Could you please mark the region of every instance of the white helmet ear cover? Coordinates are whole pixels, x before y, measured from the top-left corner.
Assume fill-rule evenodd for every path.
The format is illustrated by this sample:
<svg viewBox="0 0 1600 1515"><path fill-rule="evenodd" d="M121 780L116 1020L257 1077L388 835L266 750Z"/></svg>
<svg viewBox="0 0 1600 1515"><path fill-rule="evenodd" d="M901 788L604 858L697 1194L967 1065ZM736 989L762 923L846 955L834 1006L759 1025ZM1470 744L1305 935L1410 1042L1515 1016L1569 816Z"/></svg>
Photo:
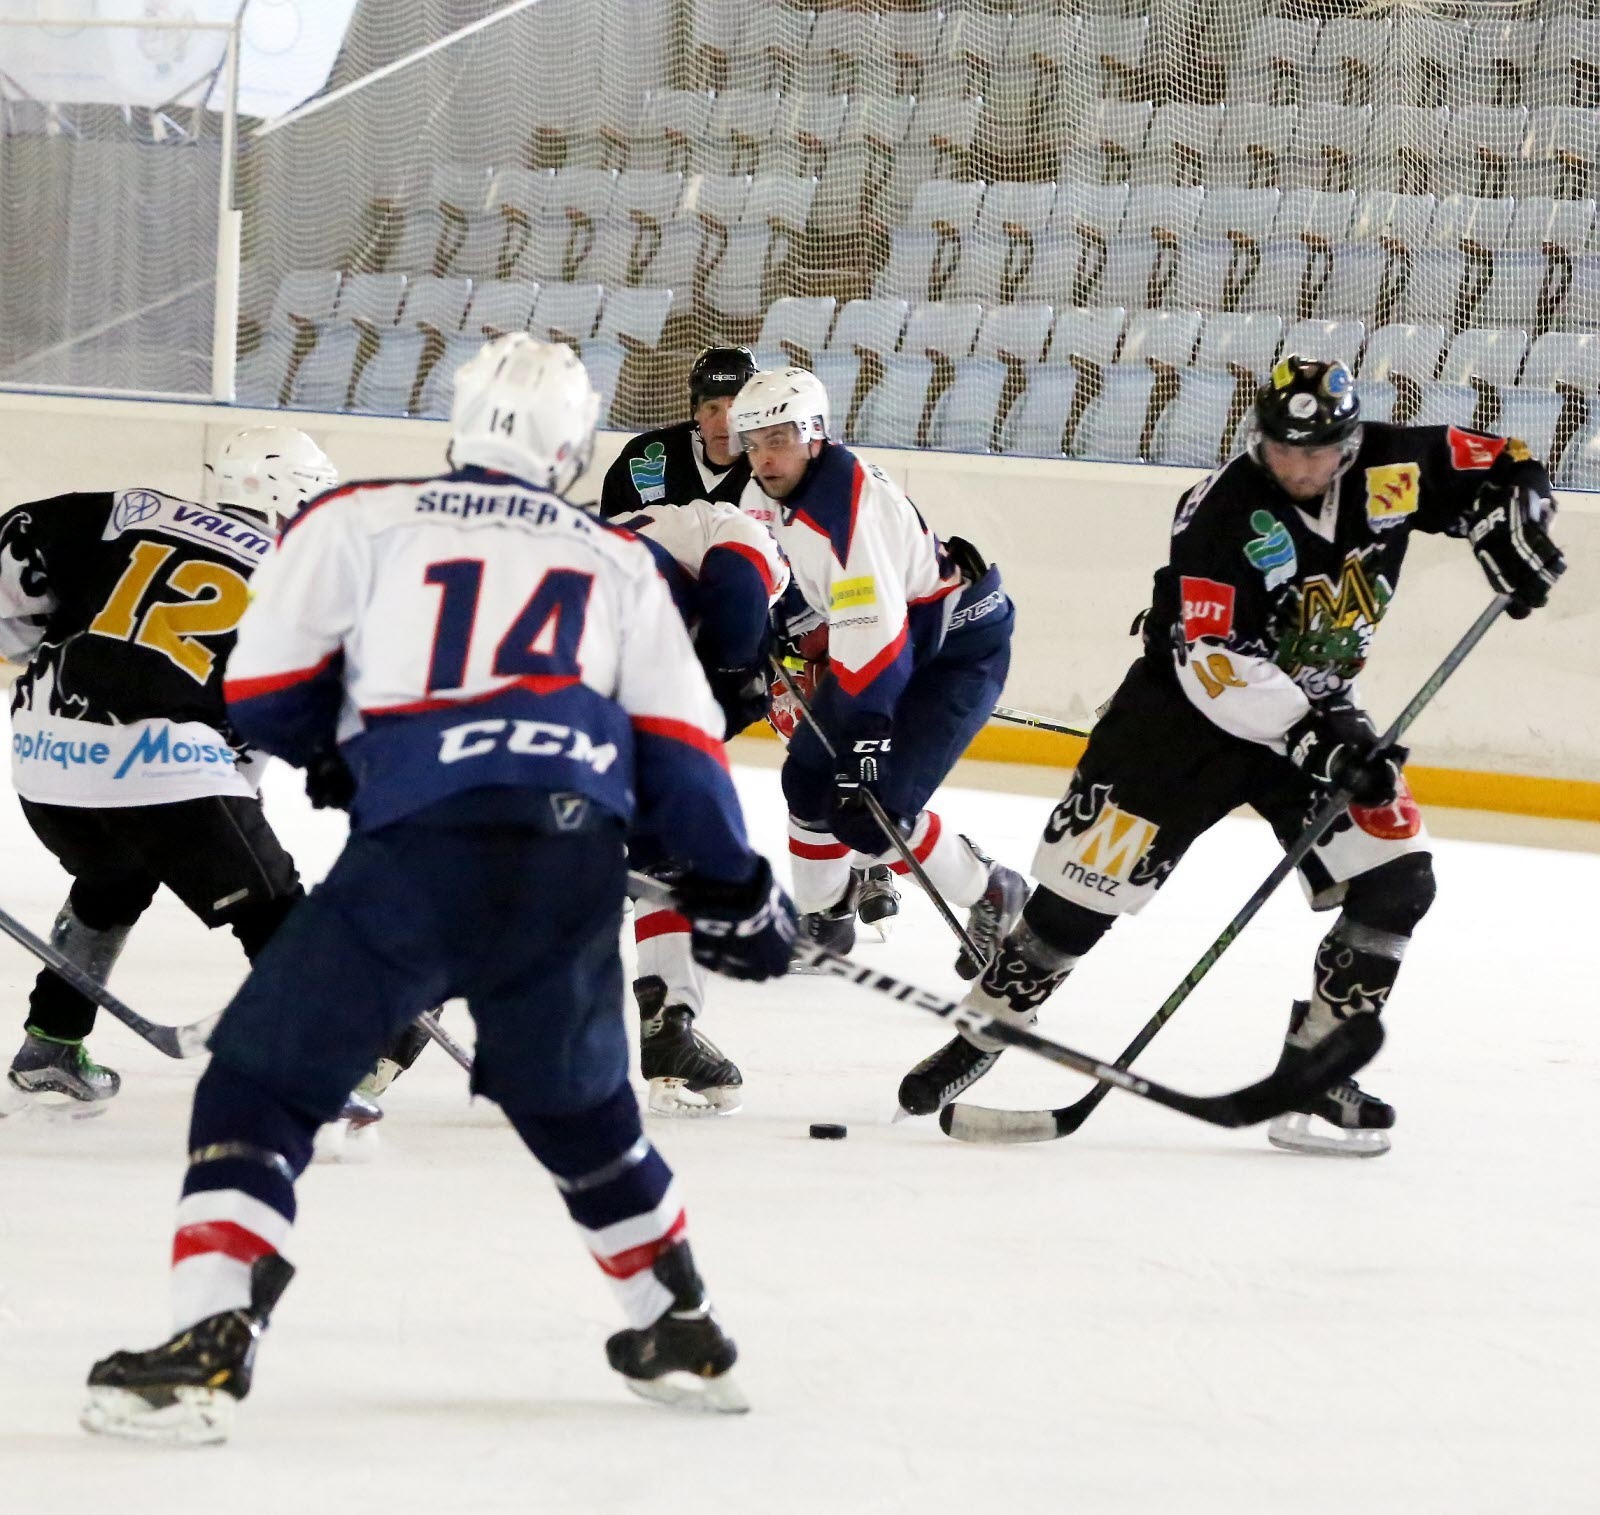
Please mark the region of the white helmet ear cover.
<svg viewBox="0 0 1600 1515"><path fill-rule="evenodd" d="M454 466L476 466L515 477L563 496L584 472L592 455L602 401L576 354L564 344L539 342L524 332L494 338L457 371L451 418L450 458Z"/></svg>
<svg viewBox="0 0 1600 1515"><path fill-rule="evenodd" d="M795 424L802 442L828 439L830 419L827 391L815 374L801 367L758 372L739 391L730 410L730 429L735 436L770 426L785 424Z"/></svg>
<svg viewBox="0 0 1600 1515"><path fill-rule="evenodd" d="M213 466L216 503L263 511L279 519L294 514L306 501L338 484L338 471L327 456L307 434L290 427L255 427L237 431L224 441Z"/></svg>

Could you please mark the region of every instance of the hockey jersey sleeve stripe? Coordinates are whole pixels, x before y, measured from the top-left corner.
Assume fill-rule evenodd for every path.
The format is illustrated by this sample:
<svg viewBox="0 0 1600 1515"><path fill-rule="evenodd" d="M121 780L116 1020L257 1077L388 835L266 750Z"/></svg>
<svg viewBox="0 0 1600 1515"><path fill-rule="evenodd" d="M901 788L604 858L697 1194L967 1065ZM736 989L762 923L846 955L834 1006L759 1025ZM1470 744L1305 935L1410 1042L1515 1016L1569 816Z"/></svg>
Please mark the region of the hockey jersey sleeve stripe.
<svg viewBox="0 0 1600 1515"><path fill-rule="evenodd" d="M667 739L690 747L711 757L725 772L729 771L729 761L722 741L690 723L662 717L632 716L631 723L636 732Z"/></svg>
<svg viewBox="0 0 1600 1515"><path fill-rule="evenodd" d="M907 646L908 626L903 622L898 633L892 642L881 650L871 661L859 669L852 670L836 660L832 660L833 671L842 689L852 697L859 696L872 682L898 659Z"/></svg>
<svg viewBox="0 0 1600 1515"><path fill-rule="evenodd" d="M579 685L582 679L577 675L527 675L499 685L493 689L471 696L440 697L394 705L362 707L363 716L389 716L415 714L473 705L496 699L513 689L524 689L536 695L547 695Z"/></svg>
<svg viewBox="0 0 1600 1515"><path fill-rule="evenodd" d="M778 586L769 563L761 552L747 543L733 542L724 542L712 546L711 552L725 551L734 553L751 563L759 574L769 602L777 592Z"/></svg>
<svg viewBox="0 0 1600 1515"><path fill-rule="evenodd" d="M334 651L312 666L283 673L250 678L224 679L224 698L230 703L249 700L277 693L314 680L327 671L340 656L340 651Z"/></svg>
<svg viewBox="0 0 1600 1515"><path fill-rule="evenodd" d="M269 1241L238 1223L230 1221L210 1221L181 1227L174 1235L172 1262L174 1266L193 1256L219 1253L249 1265L276 1250Z"/></svg>

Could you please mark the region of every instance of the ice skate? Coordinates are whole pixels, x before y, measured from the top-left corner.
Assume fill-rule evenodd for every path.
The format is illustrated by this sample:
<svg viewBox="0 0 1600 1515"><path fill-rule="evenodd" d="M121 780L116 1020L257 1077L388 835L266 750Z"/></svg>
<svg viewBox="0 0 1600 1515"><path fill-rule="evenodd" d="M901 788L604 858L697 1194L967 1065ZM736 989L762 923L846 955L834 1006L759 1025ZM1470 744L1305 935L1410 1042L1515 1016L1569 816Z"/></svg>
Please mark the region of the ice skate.
<svg viewBox="0 0 1600 1515"><path fill-rule="evenodd" d="M641 1016L641 1073L649 1084L648 1107L652 1113L671 1116L730 1115L742 1106L742 1076L739 1070L711 1041L695 1028L693 1011L685 1003L666 1004L666 981L654 975L635 980L633 988Z"/></svg>
<svg viewBox="0 0 1600 1515"><path fill-rule="evenodd" d="M891 925L900 908L900 893L895 889L893 871L886 865L878 864L863 870L857 875L860 887L856 913L860 923L874 927L880 942L887 942Z"/></svg>
<svg viewBox="0 0 1600 1515"><path fill-rule="evenodd" d="M989 1071L1001 1053L980 1048L963 1036L957 1035L905 1075L899 1087L897 1104L905 1114L915 1116L935 1114Z"/></svg>
<svg viewBox="0 0 1600 1515"><path fill-rule="evenodd" d="M1392 1147L1388 1132L1395 1122L1395 1110L1387 1103L1363 1091L1353 1079L1347 1079L1320 1094L1297 1111L1278 1116L1268 1125L1268 1141L1277 1148L1300 1153L1347 1157L1370 1157L1384 1154ZM1309 1056L1309 1050L1292 1041L1309 1011L1309 1002L1295 1001L1289 1030L1278 1069L1285 1072Z"/></svg>
<svg viewBox="0 0 1600 1515"><path fill-rule="evenodd" d="M1028 883L1023 876L988 857L971 839L963 836L962 840L978 859L988 865L988 876L984 892L970 908L966 925L968 934L983 956L983 961L975 963L964 946L960 951L956 965L957 975L969 980L977 978L1020 917L1029 895Z"/></svg>
<svg viewBox="0 0 1600 1515"><path fill-rule="evenodd" d="M237 1403L249 1393L257 1344L272 1310L293 1274L293 1267L275 1252L256 1259L251 1273L251 1302L248 1308L210 1316L148 1351L119 1351L95 1364L88 1378L88 1398L79 1418L83 1428L94 1433L179 1445L202 1445L222 1442L229 1436Z"/></svg>
<svg viewBox="0 0 1600 1515"><path fill-rule="evenodd" d="M861 892L861 883L853 872L846 892L838 901L822 910L802 914L798 921L803 939L832 953L846 955L854 948L856 937L856 912ZM797 965L790 969L790 973L817 974L824 970L814 967Z"/></svg>
<svg viewBox="0 0 1600 1515"><path fill-rule="evenodd" d="M379 1142L379 1123L384 1119L384 1112L376 1102L361 1092L362 1085L348 1097L338 1117L317 1131L312 1160L322 1162L334 1161L359 1163L371 1160L376 1155Z"/></svg>
<svg viewBox="0 0 1600 1515"><path fill-rule="evenodd" d="M355 1093L369 1100L374 1100L385 1092L401 1072L410 1068L430 1039L419 1020L410 1023L403 1028L378 1060L373 1070L357 1085Z"/></svg>
<svg viewBox="0 0 1600 1515"><path fill-rule="evenodd" d="M8 1085L21 1099L12 1098L13 1107L24 1108L33 1104L79 1118L102 1114L106 1103L120 1090L120 1074L94 1061L81 1039L56 1039L44 1035L29 1027L22 1045L11 1062L7 1075Z"/></svg>
<svg viewBox="0 0 1600 1515"><path fill-rule="evenodd" d="M672 1304L650 1327L620 1331L609 1338L605 1347L609 1364L639 1396L678 1410L729 1414L747 1412L750 1404L730 1372L738 1356L734 1342L722 1331L711 1310L687 1243L680 1240L656 1260L652 1271L672 1295Z"/></svg>

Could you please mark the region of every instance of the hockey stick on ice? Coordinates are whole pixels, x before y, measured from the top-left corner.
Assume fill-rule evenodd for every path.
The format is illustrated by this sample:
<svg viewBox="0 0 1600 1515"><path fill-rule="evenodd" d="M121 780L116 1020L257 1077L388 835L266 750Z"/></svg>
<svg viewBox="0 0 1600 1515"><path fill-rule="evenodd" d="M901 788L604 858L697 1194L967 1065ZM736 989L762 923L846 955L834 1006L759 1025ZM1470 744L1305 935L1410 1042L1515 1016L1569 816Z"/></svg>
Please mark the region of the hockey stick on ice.
<svg viewBox="0 0 1600 1515"><path fill-rule="evenodd" d="M173 1026L154 1023L139 1015L84 970L8 914L0 909L0 930L24 947L70 985L114 1017L163 1054L176 1059L190 1058L203 1052L220 1016L220 1011L187 1025Z"/></svg>
<svg viewBox="0 0 1600 1515"><path fill-rule="evenodd" d="M1214 1125L1233 1127L1255 1124L1292 1109L1313 1094L1349 1076L1370 1061L1382 1045L1383 1032L1376 1016L1354 1016L1316 1047L1310 1065L1289 1078L1275 1073L1256 1083L1216 1096L1193 1096L1130 1073L1029 1030L988 1018L980 1011L801 940L795 946L795 960L950 1021L959 1028L990 1036L1123 1091ZM645 874L630 871L629 883L638 892L667 902L673 898L670 886Z"/></svg>
<svg viewBox="0 0 1600 1515"><path fill-rule="evenodd" d="M1349 804L1349 793L1337 789L1314 815L1301 835L1119 1057L1116 1066L1126 1069L1145 1048L1289 874L1296 869ZM1099 1105L1110 1085L1103 1082L1075 1102L1053 1110L1013 1111L960 1103L948 1104L939 1114L941 1129L959 1140L993 1143L1028 1143L1054 1139L1075 1133ZM1509 596L1497 595L1380 738L1380 749L1395 745L1509 605Z"/></svg>
<svg viewBox="0 0 1600 1515"><path fill-rule="evenodd" d="M437 1044L465 1071L471 1074L473 1070L473 1058L450 1034L443 1030L439 1019L440 1011L436 1010L422 1013L418 1019L426 1035Z"/></svg>
<svg viewBox="0 0 1600 1515"><path fill-rule="evenodd" d="M972 962L979 965L979 972L985 958L930 879L899 830L890 819L875 795L864 787L862 797L868 810L910 874L932 902L955 935ZM831 741L818 722L807 699L779 658L769 657L770 666L795 700L805 720L817 737L829 757L837 761L837 753Z"/></svg>
<svg viewBox="0 0 1600 1515"><path fill-rule="evenodd" d="M1076 727L1037 714L1006 706L996 706L992 713L995 718L1023 726L1069 736L1086 738L1091 734L1089 729Z"/></svg>

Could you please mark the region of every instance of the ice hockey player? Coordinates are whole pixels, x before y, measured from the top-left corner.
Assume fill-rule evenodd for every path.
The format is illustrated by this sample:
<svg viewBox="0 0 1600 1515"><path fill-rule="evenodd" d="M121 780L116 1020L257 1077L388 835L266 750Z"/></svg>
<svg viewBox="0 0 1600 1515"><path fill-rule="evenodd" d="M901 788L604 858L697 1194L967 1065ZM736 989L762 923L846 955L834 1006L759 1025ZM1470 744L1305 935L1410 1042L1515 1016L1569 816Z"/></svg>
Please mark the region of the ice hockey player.
<svg viewBox="0 0 1600 1515"><path fill-rule="evenodd" d="M636 533L653 553L686 626L714 697L724 713L726 737L734 736L766 714L770 609L789 581L789 571L771 535L730 503L701 500L649 507L612 521L611 525ZM638 975L632 985L640 1016L641 1073L649 1085L648 1101L651 1112L672 1116L729 1115L742 1106L742 1073L695 1024L704 1007L705 979L691 952L690 922L681 912L645 898L634 902ZM634 844L633 864L648 871L674 870L669 854L641 837Z"/></svg>
<svg viewBox="0 0 1600 1515"><path fill-rule="evenodd" d="M1032 870L1038 883L1017 926L967 1000L990 1015L1026 1022L1117 919L1144 907L1196 838L1236 807L1248 803L1288 846L1333 787L1350 791L1355 801L1301 867L1312 909L1341 911L1315 953L1310 996L1293 1004L1281 1061L1293 1064L1350 1014L1384 1011L1408 942L1435 895L1428 840L1403 778L1405 748L1382 749L1354 684L1393 597L1412 530L1467 538L1494 589L1512 596L1514 617L1541 607L1565 565L1546 532L1554 510L1546 471L1521 442L1455 427L1362 424L1351 375L1343 364L1285 356L1256 397L1246 451L1183 495L1176 510L1169 563L1157 572L1142 650L1095 729L1065 797L1048 821ZM1349 1080L1268 1128L1274 1144L1296 1150L1367 1156L1387 1150L1394 1110ZM996 1049L959 1036L906 1076L899 1101L911 1113L931 1113L969 1086L995 1062Z"/></svg>
<svg viewBox="0 0 1600 1515"><path fill-rule="evenodd" d="M245 747L225 713L222 675L257 567L276 536L279 519L337 480L331 462L303 432L278 427L243 430L225 441L216 463L214 508L145 488L70 494L18 506L0 516L0 652L27 665L13 688L13 782L29 825L74 881L49 937L56 949L100 982L109 975L133 927L164 883L209 927L229 926L251 959L302 894L295 865L270 828L256 793L263 761ZM93 1060L83 1043L97 1017L95 1004L47 969L31 990L24 1041L7 1071L13 1099L53 1096L89 1103L108 1100L119 1091L119 1074Z"/></svg>
<svg viewBox="0 0 1600 1515"><path fill-rule="evenodd" d="M170 1442L220 1441L250 1386L258 1338L293 1270L284 1257L313 1136L388 1039L427 1006L460 994L478 1023L473 1089L496 1102L555 1183L628 1321L606 1344L609 1364L645 1398L724 1411L745 1408L729 1373L736 1351L712 1315L685 1235L684 1210L668 1166L646 1137L630 1084L619 947L628 824L667 838L690 867L677 887L702 963L750 979L784 972L795 937L794 908L748 843L721 741L722 720L655 563L643 545L562 501L590 457L600 400L572 351L518 334L495 339L456 374L450 472L441 478L354 484L321 496L292 521L259 578L228 676L229 711L249 740L303 765L335 734L355 783L351 838L331 871L274 938L221 1018L196 1092L173 1256L175 1336L151 1351L119 1352L94 1366L83 1421L90 1430Z"/></svg>
<svg viewBox="0 0 1600 1515"><path fill-rule="evenodd" d="M816 654L824 630L828 673L811 704L834 755L807 723L795 728L782 771L796 899L807 935L832 951L845 952L855 943L855 905L850 857L905 869L863 798L874 794L946 900L969 911L968 930L986 960L1023 907L1025 880L952 832L925 805L992 712L1008 670L1014 612L996 569L960 538L943 544L887 475L829 438L829 401L821 381L802 368L755 374L734 401L730 425L750 457L752 476L741 506L773 532L790 562L799 609L788 625L789 639ZM962 952L957 970L972 978L982 969Z"/></svg>
<svg viewBox="0 0 1600 1515"><path fill-rule="evenodd" d="M750 350L742 346L715 346L704 349L695 360L689 375L690 419L633 437L605 475L600 502L601 516L610 519L631 514L642 506L679 505L702 499L737 504L749 477L749 466L729 432L728 414L732 399L757 369Z"/></svg>

